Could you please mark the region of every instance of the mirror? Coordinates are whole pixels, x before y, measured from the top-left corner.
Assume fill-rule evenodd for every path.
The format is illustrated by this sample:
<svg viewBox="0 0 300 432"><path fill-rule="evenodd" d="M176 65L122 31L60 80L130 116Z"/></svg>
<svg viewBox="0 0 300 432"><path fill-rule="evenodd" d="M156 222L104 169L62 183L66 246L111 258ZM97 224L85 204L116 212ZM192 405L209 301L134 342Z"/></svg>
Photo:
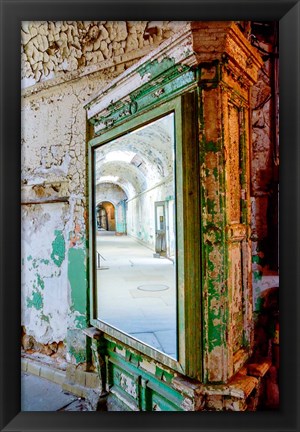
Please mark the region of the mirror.
<svg viewBox="0 0 300 432"><path fill-rule="evenodd" d="M95 209L94 229L95 241L95 257L97 318L104 323L177 360L177 288L176 265L176 243L175 156L174 114L171 113L96 148L94 153Z"/></svg>

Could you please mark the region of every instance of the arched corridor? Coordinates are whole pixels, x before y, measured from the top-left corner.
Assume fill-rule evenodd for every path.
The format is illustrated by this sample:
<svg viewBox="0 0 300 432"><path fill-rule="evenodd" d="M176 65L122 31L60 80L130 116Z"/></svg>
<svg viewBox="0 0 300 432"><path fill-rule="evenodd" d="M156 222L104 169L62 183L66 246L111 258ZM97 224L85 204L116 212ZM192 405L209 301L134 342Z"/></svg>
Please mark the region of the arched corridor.
<svg viewBox="0 0 300 432"><path fill-rule="evenodd" d="M119 234L125 234L140 241L157 253L174 259L175 255L175 197L174 164L174 127L173 112L122 137L116 139L98 148L96 152L95 168L96 180L96 202L102 204L103 223L98 222L98 227L110 231L115 230ZM115 208L115 222L108 223L109 216L108 212L109 206L104 202L111 202Z"/></svg>
<svg viewBox="0 0 300 432"><path fill-rule="evenodd" d="M170 113L134 131L115 139L96 149L95 167L96 179L97 225L96 235L97 251L97 307L98 319L172 357L177 359L176 334L177 308L175 218L174 129L174 114Z"/></svg>

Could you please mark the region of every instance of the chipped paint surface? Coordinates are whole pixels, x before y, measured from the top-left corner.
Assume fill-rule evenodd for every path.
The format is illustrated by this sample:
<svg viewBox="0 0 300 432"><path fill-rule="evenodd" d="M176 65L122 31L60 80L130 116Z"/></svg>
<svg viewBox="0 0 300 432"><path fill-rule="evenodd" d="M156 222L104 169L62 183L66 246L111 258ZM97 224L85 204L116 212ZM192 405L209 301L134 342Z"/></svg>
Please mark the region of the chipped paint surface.
<svg viewBox="0 0 300 432"><path fill-rule="evenodd" d="M23 91L22 108L22 212L22 323L30 334L39 342L47 343L66 339L68 329L83 329L86 325L87 268L86 219L86 120L83 105L93 93L122 71L132 61L134 44L147 31L148 23L98 23L94 26L90 23L31 23L22 23L22 47L23 85L29 89ZM140 40L137 56L145 54L144 49L148 50L173 32L172 25L166 24L164 30L159 29L159 34L146 41ZM77 348L76 339L71 338L67 344L72 360L81 361L84 355L74 353L82 349L82 341ZM43 52L44 46L56 44L57 34L62 34L64 49L49 53L49 60ZM104 40L98 47L93 44L98 43L105 31L115 40L112 51L105 51ZM68 33L71 29L80 33L77 49L84 63L80 64L72 47L72 35ZM109 68L105 56L111 57L113 53L113 64L122 63L117 67ZM84 70L81 80L73 81L74 73ZM99 56L103 55L103 63L91 68ZM101 75L97 74L99 67L103 69ZM96 38L93 43L89 36ZM63 57L57 56L60 51Z"/></svg>
<svg viewBox="0 0 300 432"><path fill-rule="evenodd" d="M137 50L137 56L173 33L167 22L155 37L150 35L146 44L148 23L74 23L22 23L22 43L23 81L24 86L40 83L23 93L22 112L22 323L37 340L46 344L53 341L65 340L68 348L67 360L77 363L86 362L85 340L79 337L80 329L86 326L87 263L86 162L86 120L83 106L95 91L99 91L135 59L133 53ZM200 94L201 200L203 248L203 319L205 380L222 383L234 372L235 352L246 345L243 332L249 332L249 320L251 316L249 272L250 242L248 236L249 214L249 182L248 161L243 161L243 150L247 155L249 138L247 120L249 105L249 85L254 81L256 67L247 67L249 52L241 45L235 46L236 30L230 29L230 37L226 38L226 48L231 54L222 64L224 46L218 39L226 24L219 23L218 34L199 23L202 33L198 43L203 49L198 59L204 62L200 75ZM127 101L120 109L112 105L109 113L113 119L132 114L152 101L163 100L163 95L190 85L195 79L194 73L185 71L185 75L179 77L182 71L173 69L178 76L159 92L134 94L130 105ZM172 385L173 374L125 352L127 364L137 366L144 364L143 374L151 373L160 384ZM158 76L164 69L174 66L174 58L166 58L148 64L139 70L142 79ZM140 389L133 378L121 371L114 376L115 381L132 399L138 399ZM243 410L243 403L233 398L226 400L210 394L206 402L206 407L234 410ZM253 264L255 286L260 291L263 281L263 255L255 243ZM259 157L261 132L257 131L254 168L256 175L264 164ZM202 405L202 399L196 402L186 397L177 405L186 411ZM151 407L156 410L174 407L157 397ZM258 205L265 205L264 200L256 197L253 202L254 214L259 213ZM146 239L147 229L138 226L135 233ZM76 81L77 72L94 65ZM261 117L255 119L257 129L262 129ZM211 48L218 61L211 62ZM264 162L268 154L267 145L264 149ZM186 57L192 55L193 50L186 52ZM131 52L131 56L117 57ZM104 41L106 33L110 41ZM239 71L245 68L245 76ZM116 355L123 350L119 346ZM261 230L266 229L262 221ZM97 198L103 200L103 193ZM170 392L170 400L175 396Z"/></svg>
<svg viewBox="0 0 300 432"><path fill-rule="evenodd" d="M61 267L63 261L65 257L65 243L63 235L61 231L57 230L56 230L54 234L55 234L55 238L53 242L52 243L52 249L51 258L57 267Z"/></svg>
<svg viewBox="0 0 300 432"><path fill-rule="evenodd" d="M22 190L22 323L30 334L40 343L64 340L68 329L80 329L86 325L87 268L86 231L86 116L83 106L92 95L131 64L182 27L180 23L165 22L153 25L149 22L24 22L21 30L22 40L21 53L22 73L22 137L21 142ZM126 229L120 225L120 231Z"/></svg>
<svg viewBox="0 0 300 432"><path fill-rule="evenodd" d="M32 293L32 297L31 299L27 297L27 307L29 308L33 307L37 310L38 310L42 309L43 305L43 303L42 296L40 292L35 291Z"/></svg>
<svg viewBox="0 0 300 432"><path fill-rule="evenodd" d="M115 378L117 381L119 385L125 392L131 396L131 397L136 398L138 393L138 389L136 384L129 376L122 372L117 371L115 374Z"/></svg>
<svg viewBox="0 0 300 432"><path fill-rule="evenodd" d="M84 79L79 83L71 86L64 85L53 87L50 93L41 92L23 97L22 102L22 254L22 324L37 341L45 344L65 340L68 329L79 329L86 326L86 308L85 295L87 290L86 269L86 202L84 185L85 179L85 117L82 105L84 97L88 97L99 81ZM77 273L77 281L69 280L68 271L69 257L78 264ZM81 305L78 283L84 283L81 287L84 301ZM76 248L76 252L70 252L70 248ZM29 308L25 299L29 299Z"/></svg>
<svg viewBox="0 0 300 432"><path fill-rule="evenodd" d="M142 78L147 74L150 76L148 77L152 79L164 71L174 66L175 62L175 60L171 58L165 58L160 61L160 63L156 58L154 61L147 63L140 68L138 72L141 76Z"/></svg>
<svg viewBox="0 0 300 432"><path fill-rule="evenodd" d="M203 385L199 381L190 379L179 374L175 374L166 368L162 369L156 364L156 370L145 367L146 357L137 353L132 349L120 348L119 342L114 342L102 334L97 341L93 340L92 345L101 378L107 376L107 390L124 402L130 410L139 411L229 411L242 411L247 410L259 387L260 381L252 370L246 368L232 377L226 384L211 384ZM263 369L265 374L270 365L265 363L255 366ZM216 361L220 360L222 353L217 348L214 353ZM104 351L106 360L104 364L102 358ZM169 380L163 379L167 373Z"/></svg>
<svg viewBox="0 0 300 432"><path fill-rule="evenodd" d="M87 359L87 350L86 337L84 333L79 329L68 329L66 333L65 343L66 345L66 360L71 363L76 364L81 363L85 363Z"/></svg>
<svg viewBox="0 0 300 432"><path fill-rule="evenodd" d="M87 286L86 273L86 258L84 249L80 249L70 248L68 254L68 278L70 283L71 289L72 307L77 311L82 314L86 314L86 298L87 294L86 290Z"/></svg>
<svg viewBox="0 0 300 432"><path fill-rule="evenodd" d="M145 54L153 46L157 45L180 29L183 24L166 21L153 23L146 21L92 21L23 21L21 28L22 52L22 82L24 86L32 85L38 82L48 81L60 74L72 73L88 68L97 70L120 63L117 67L118 74L124 70L124 64Z"/></svg>
<svg viewBox="0 0 300 432"><path fill-rule="evenodd" d="M235 365L238 359L234 354L241 348L247 350L246 336L251 328L251 306L252 301L250 271L250 258L251 244L246 235L250 223L249 156L248 125L245 112L249 106L249 89L255 80L256 71L252 77L244 75L242 81L235 78L245 71L244 67L248 48L244 42L235 45L229 31L227 36L230 41L227 47L228 59L232 57L241 59L238 68L229 61L203 65L201 69L200 140L202 220L202 229L204 241L202 254L203 268L202 267L204 326L204 346L205 380L213 382L226 381L235 371ZM208 29L201 44L207 40L216 45L214 50L219 51L218 43L223 43L221 38L212 40L212 31ZM222 22L219 29L227 25ZM206 23L199 25L208 28Z"/></svg>
<svg viewBox="0 0 300 432"><path fill-rule="evenodd" d="M164 48L145 58L145 63L130 69L121 79L117 79L100 94L87 107L88 117L92 124L95 135L101 134L112 126L120 124L133 115L156 104L185 86L186 90L198 77L200 164L202 257L202 289L203 297L202 314L204 353L204 381L225 382L249 355L252 312L252 301L250 271L250 256L251 244L248 236L250 217L249 121L250 89L257 77L257 70L262 64L260 57L232 22L209 23L195 23L195 39L186 39L184 49L191 43L192 52L196 53L199 70L189 75L188 69L178 67L177 62L182 59L178 53L175 40L169 50ZM155 81L156 91L151 88L153 76L159 78ZM139 237L145 234L141 226L138 231ZM96 137L91 142L92 146L100 140ZM173 92L166 84L174 83ZM184 324L179 321L179 329ZM187 222L195 223L191 218ZM186 169L192 168L187 164Z"/></svg>
<svg viewBox="0 0 300 432"><path fill-rule="evenodd" d="M62 262L60 268L49 258L52 251L52 244L55 240L56 236L55 232L61 227L61 221L66 215L66 205L55 203L50 211L49 205L34 205L27 207L22 206L22 252L24 259L21 269L22 293L22 311L21 322L26 328L27 333L32 335L38 342L45 343L62 340L65 334L61 319L64 314L67 316L68 312L68 298L67 293L62 283L65 272L65 262Z"/></svg>

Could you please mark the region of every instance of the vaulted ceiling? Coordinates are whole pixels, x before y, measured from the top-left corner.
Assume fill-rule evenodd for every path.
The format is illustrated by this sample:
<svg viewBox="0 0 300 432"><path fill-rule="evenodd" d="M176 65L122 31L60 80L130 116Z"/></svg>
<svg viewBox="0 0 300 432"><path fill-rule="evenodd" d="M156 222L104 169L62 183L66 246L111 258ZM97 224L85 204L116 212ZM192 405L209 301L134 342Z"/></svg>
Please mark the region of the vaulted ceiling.
<svg viewBox="0 0 300 432"><path fill-rule="evenodd" d="M100 147L96 151L96 184L98 190L109 183L117 185L124 191L129 199L157 185L171 176L173 176L174 154L174 120L172 113L126 134Z"/></svg>

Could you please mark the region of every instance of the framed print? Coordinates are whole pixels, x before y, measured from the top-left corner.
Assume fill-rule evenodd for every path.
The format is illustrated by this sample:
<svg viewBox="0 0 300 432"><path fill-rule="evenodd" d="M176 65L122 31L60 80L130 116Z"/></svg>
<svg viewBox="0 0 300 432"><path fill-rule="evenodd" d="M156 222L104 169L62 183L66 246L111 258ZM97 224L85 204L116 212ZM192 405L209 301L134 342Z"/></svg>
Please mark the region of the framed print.
<svg viewBox="0 0 300 432"><path fill-rule="evenodd" d="M298 431L299 378L297 372L297 342L299 334L298 263L299 173L299 2L279 0L240 2L152 2L87 1L37 2L1 0L1 177L1 431L28 430L254 430ZM33 396L39 392L40 404L35 404Z"/></svg>

